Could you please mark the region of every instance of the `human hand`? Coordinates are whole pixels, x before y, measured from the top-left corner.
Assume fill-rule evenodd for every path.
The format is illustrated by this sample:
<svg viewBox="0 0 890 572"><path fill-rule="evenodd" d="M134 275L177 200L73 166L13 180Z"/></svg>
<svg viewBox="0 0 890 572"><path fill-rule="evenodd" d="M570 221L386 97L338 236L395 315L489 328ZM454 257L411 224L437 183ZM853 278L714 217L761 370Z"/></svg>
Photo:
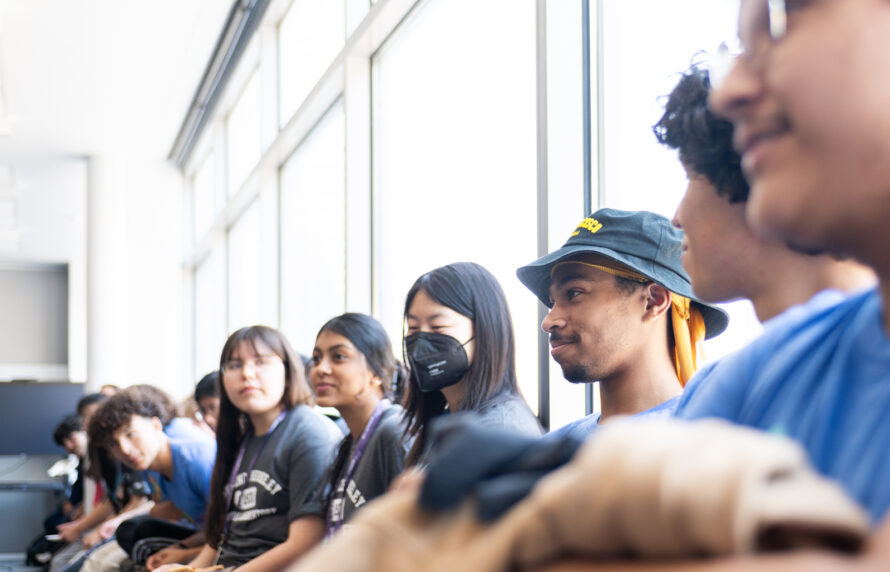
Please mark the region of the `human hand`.
<svg viewBox="0 0 890 572"><path fill-rule="evenodd" d="M104 540L103 536L101 534L99 529L97 528L87 534L83 538L82 543L84 549L88 549L93 547L97 545Z"/></svg>
<svg viewBox="0 0 890 572"><path fill-rule="evenodd" d="M182 569L183 565L176 563L169 563L153 569L149 568L153 572L170 572L174 570ZM147 567L150 564L148 564L151 560L150 557L147 563Z"/></svg>
<svg viewBox="0 0 890 572"><path fill-rule="evenodd" d="M80 529L80 525L79 521L71 521L73 522L64 523L57 526L57 529L62 540L63 540L67 543L71 543L82 537L82 532Z"/></svg>
<svg viewBox="0 0 890 572"><path fill-rule="evenodd" d="M119 524L116 520L109 520L101 524L97 529L96 529L100 535L103 539L107 539L114 535Z"/></svg>
<svg viewBox="0 0 890 572"><path fill-rule="evenodd" d="M388 492L403 490L416 490L420 488L425 478L425 474L424 470L417 468L411 468L404 471L393 480L388 489Z"/></svg>
<svg viewBox="0 0 890 572"><path fill-rule="evenodd" d="M174 546L169 546L151 555L146 562L146 569L153 571L167 564L174 564L179 562L188 561L191 559L190 551Z"/></svg>

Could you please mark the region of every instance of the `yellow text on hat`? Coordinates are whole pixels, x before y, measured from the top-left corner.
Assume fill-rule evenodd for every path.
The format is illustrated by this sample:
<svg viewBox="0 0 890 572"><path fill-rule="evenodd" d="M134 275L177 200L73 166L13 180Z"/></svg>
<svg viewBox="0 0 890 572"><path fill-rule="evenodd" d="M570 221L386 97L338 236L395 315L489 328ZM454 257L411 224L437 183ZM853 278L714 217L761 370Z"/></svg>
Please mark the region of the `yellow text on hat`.
<svg viewBox="0 0 890 572"><path fill-rule="evenodd" d="M593 218L588 217L588 218L583 219L574 232L571 236L577 236L580 232L581 229L587 229L591 234L595 233L601 229L602 225L600 222Z"/></svg>

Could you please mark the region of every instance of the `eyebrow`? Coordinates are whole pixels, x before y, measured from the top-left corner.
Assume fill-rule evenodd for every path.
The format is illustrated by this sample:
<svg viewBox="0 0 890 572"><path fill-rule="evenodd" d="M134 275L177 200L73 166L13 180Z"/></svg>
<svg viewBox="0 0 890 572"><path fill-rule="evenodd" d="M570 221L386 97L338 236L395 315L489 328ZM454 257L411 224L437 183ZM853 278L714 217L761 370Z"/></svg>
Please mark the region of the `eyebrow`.
<svg viewBox="0 0 890 572"><path fill-rule="evenodd" d="M559 288L572 281L578 279L586 280L590 281L590 279L584 276L577 272L572 272L558 279L555 284L551 280L551 288L555 287Z"/></svg>
<svg viewBox="0 0 890 572"><path fill-rule="evenodd" d="M444 314L440 313L436 313L428 317L428 321L431 321L445 317L444 316ZM420 319L413 315L409 313L405 316L407 320L416 320L420 321Z"/></svg>

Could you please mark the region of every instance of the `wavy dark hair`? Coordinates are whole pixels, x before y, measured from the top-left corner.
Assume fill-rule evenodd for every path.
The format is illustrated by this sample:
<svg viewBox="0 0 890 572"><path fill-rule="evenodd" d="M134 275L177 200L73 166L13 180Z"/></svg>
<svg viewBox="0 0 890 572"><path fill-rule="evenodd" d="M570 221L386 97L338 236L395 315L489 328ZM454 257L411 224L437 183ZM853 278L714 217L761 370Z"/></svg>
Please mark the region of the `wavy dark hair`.
<svg viewBox="0 0 890 572"><path fill-rule="evenodd" d="M133 494L135 481L133 477L133 472L116 460L109 452L109 443L115 432L129 424L133 416L149 418L157 417L166 428L176 416L176 406L168 394L155 386L141 384L129 387L103 401L93 416L87 429L88 435L88 454L90 461L87 475L104 483L106 494L116 512L120 511L129 501Z"/></svg>
<svg viewBox="0 0 890 572"><path fill-rule="evenodd" d="M216 435L217 441L217 455L212 475L210 495L205 526L207 540L211 547L219 548L225 524L226 510L225 488L232 472L238 448L251 429L251 424L247 415L235 407L223 385L220 395L220 408ZM314 398L306 380L302 361L283 334L277 330L266 326L257 325L239 329L228 338L221 353L220 362L220 380L223 379L223 364L230 360L237 349L243 344L247 344L257 351L257 342L266 346L283 361L285 376L285 387L280 403L288 411L300 404L314 405Z"/></svg>
<svg viewBox="0 0 890 572"><path fill-rule="evenodd" d="M466 392L457 410L478 410L505 393L520 395L515 372L515 346L512 320L504 292L495 277L481 265L469 262L458 262L435 269L419 277L407 294L404 310L405 321L417 292L423 291L434 301L473 320L474 355L466 376ZM440 391L420 392L412 371L405 397L406 435L415 436L415 441L406 458L406 466L416 465L426 447L430 421L444 412L446 405L445 398ZM409 363L403 337L403 352L405 363Z"/></svg>
<svg viewBox="0 0 890 572"><path fill-rule="evenodd" d="M749 186L742 172L740 157L732 145L733 127L731 123L714 115L708 108L707 100L710 89L710 81L707 71L693 65L682 75L680 80L667 98L664 114L652 128L658 142L678 151L680 160L693 171L706 177L721 196L725 197L730 203L746 202L749 194Z"/></svg>
<svg viewBox="0 0 890 572"><path fill-rule="evenodd" d="M381 381L382 396L397 402L407 381L407 371L396 358L393 352L390 339L382 325L371 316L359 313L345 313L328 321L320 329L316 337L327 331L340 335L348 339L352 344L364 357L369 368ZM324 489L323 515L327 518L337 480L345 467L353 442L352 434L347 434L340 443L335 459L322 482Z"/></svg>

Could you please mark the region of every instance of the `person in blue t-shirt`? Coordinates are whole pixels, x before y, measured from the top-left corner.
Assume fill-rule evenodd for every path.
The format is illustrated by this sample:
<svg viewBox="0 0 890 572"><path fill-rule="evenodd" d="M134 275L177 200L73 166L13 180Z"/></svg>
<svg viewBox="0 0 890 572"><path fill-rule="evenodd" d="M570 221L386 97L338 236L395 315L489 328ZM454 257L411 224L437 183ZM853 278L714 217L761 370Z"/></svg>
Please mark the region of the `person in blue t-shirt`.
<svg viewBox="0 0 890 572"><path fill-rule="evenodd" d="M683 386L696 370L696 346L705 339L717 335L727 327L726 313L696 299L681 263L681 234L666 218L654 213L601 209L582 221L561 248L517 270L517 276L550 310L541 327L549 333L553 358L559 363L567 380L582 383L600 382L602 410L555 431L551 435L570 435L585 438L602 422L616 415L668 415L673 411Z"/></svg>
<svg viewBox="0 0 890 572"><path fill-rule="evenodd" d="M173 420L165 426L162 417L157 414L157 401L142 388L125 390L110 398L96 413L89 429L91 440L111 453L114 458L131 469L141 472L152 487L152 496L155 504L146 516L135 517L120 524L115 534L118 545L138 563L144 563L151 554L171 544L179 543L182 548L193 546L196 554L203 542L201 531L209 495L211 475L216 453L216 443L208 433L191 427L191 422L177 424Z"/></svg>

